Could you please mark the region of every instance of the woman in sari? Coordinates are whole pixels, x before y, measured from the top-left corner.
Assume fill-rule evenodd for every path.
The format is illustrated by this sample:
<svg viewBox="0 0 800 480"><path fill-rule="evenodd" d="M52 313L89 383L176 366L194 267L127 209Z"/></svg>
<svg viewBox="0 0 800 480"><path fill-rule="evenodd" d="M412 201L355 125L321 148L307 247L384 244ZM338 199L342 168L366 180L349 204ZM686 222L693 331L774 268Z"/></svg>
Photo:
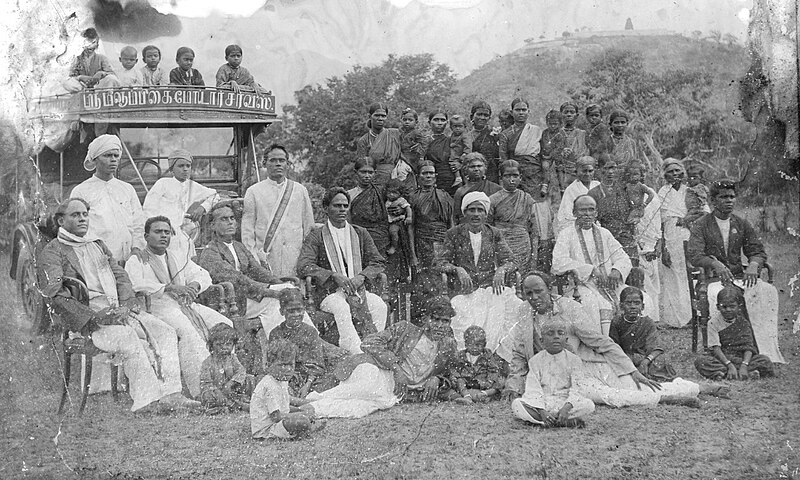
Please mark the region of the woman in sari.
<svg viewBox="0 0 800 480"><path fill-rule="evenodd" d="M450 146L450 136L444 133L449 117L445 111L441 110L434 110L429 115L429 123L432 133L426 140L426 151L424 159L430 161L434 164L436 172L436 188L443 190L452 196L459 185L453 185L455 178L455 172L460 169L460 165L454 169L449 162L451 153Z"/></svg>
<svg viewBox="0 0 800 480"><path fill-rule="evenodd" d="M516 160L520 164L521 184L522 189L534 196L536 191L541 189L544 179L539 155L540 151L540 141L543 131L540 127L527 123L529 113L527 101L521 98L515 98L510 105L515 124L503 131L499 137L499 157L501 162L510 159Z"/></svg>
<svg viewBox="0 0 800 480"><path fill-rule="evenodd" d="M442 243L446 231L453 226L453 200L447 192L436 187L436 172L434 163L424 160L420 163L419 178L419 189L409 198L414 214L414 221L416 248L420 270L426 270L433 266L434 256L434 245Z"/></svg>
<svg viewBox="0 0 800 480"><path fill-rule="evenodd" d="M499 151L498 142L498 138L499 132L489 126L489 121L492 115L491 105L484 101L478 101L472 104L470 118L474 127L471 131L471 135L473 139L472 151L480 153L486 158L486 177L490 182L499 183L498 166Z"/></svg>
<svg viewBox="0 0 800 480"><path fill-rule="evenodd" d="M401 155L401 131L396 128L386 128L385 125L389 111L385 105L378 103L369 106L370 118L367 123L369 131L356 141L358 158L370 157L373 161L375 169L373 182L379 186L383 186L389 179Z"/></svg>
<svg viewBox="0 0 800 480"><path fill-rule="evenodd" d="M628 114L620 109L611 113L609 117L609 121L611 132L609 147L611 147L610 152L619 165L623 166L634 161L641 162L641 153L636 142L626 131L628 126L629 118Z"/></svg>
<svg viewBox="0 0 800 480"><path fill-rule="evenodd" d="M518 189L520 181L519 163L513 160L507 160L500 165L500 172L502 189L489 197L491 204L488 217L488 223L501 230L512 252L520 273L524 279L532 265L536 265L536 255L538 244L538 230L535 219L534 206L534 200L529 194Z"/></svg>

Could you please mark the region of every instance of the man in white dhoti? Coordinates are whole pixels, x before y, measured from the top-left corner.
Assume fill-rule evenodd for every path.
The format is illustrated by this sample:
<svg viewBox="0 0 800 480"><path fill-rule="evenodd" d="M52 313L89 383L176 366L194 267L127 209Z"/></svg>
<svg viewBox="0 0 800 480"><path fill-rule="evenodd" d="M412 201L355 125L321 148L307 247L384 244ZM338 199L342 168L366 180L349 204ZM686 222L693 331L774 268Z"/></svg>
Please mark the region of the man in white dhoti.
<svg viewBox="0 0 800 480"><path fill-rule="evenodd" d="M576 218L575 225L560 232L554 249L552 273L559 275L569 272L574 273L578 283L577 287L584 307L596 323L602 334L608 335L619 292L624 286L624 281L631 269L630 259L620 244L607 229L599 226L595 223L597 212L595 200L587 194L576 198L573 211Z"/></svg>
<svg viewBox="0 0 800 480"><path fill-rule="evenodd" d="M116 260L125 262L133 250L141 250L145 244L143 234L144 217L139 199L132 185L114 178L119 165L122 150L119 138L113 135L106 134L95 138L89 145L84 167L88 171L96 170L94 175L78 185L71 191L71 197L84 199L90 206L89 234L100 238L107 246Z"/></svg>
<svg viewBox="0 0 800 480"><path fill-rule="evenodd" d="M465 222L447 230L441 250L436 256L434 265L439 271L456 275L459 294L454 296L451 301L456 313L451 325L460 349L464 347L463 334L469 326L476 325L484 329L487 337L487 349L496 350L501 338L507 334L513 324L513 313L522 301L516 297L515 288L505 286L506 275L515 271L516 266L512 252L500 230L485 224L491 201L484 192L470 192L464 196L461 207Z"/></svg>
<svg viewBox="0 0 800 480"><path fill-rule="evenodd" d="M717 295L725 284L733 284L744 289L743 293L748 316L759 353L768 357L774 363L786 363L779 349L778 340L778 292L774 286L759 279L759 271L767 259L763 245L755 230L746 220L732 213L736 196L736 184L729 180L713 182L710 192L710 199L714 208L713 212L699 219L693 224L688 249L692 264L705 269L712 282L708 285L709 321L721 319L721 315L717 308ZM742 255L747 259L747 268L742 267Z"/></svg>
<svg viewBox="0 0 800 480"><path fill-rule="evenodd" d="M179 357L184 380L191 395L195 397L200 394L200 375L202 363L210 354L207 348L208 330L218 323L225 323L232 326L232 322L221 314L205 306L195 303L197 296L208 288L212 282L209 273L190 260L183 268L179 269L167 250L172 236L172 227L168 218L160 216L148 219L145 224L145 238L147 246L140 256L132 256L126 263L125 268L131 280L134 291L144 293L150 296L151 313L174 328L177 332Z"/></svg>
<svg viewBox="0 0 800 480"><path fill-rule="evenodd" d="M249 187L245 193L241 232L242 242L254 256L277 277L294 277L301 246L314 225L314 217L311 203L306 187L286 177L288 166L288 154L283 146L273 144L266 150L264 164L267 170L267 178Z"/></svg>
<svg viewBox="0 0 800 480"><path fill-rule="evenodd" d="M214 239L205 247L197 260L198 264L208 272L215 283L230 282L234 285L239 313L246 319L258 319L267 338L270 332L284 320L280 312L280 291L285 288L298 287L299 281L296 277L277 278L261 265L241 242L234 240L236 229L236 220L232 209L226 202L213 207L209 213ZM304 314L304 322L313 326L308 314Z"/></svg>
<svg viewBox="0 0 800 480"><path fill-rule="evenodd" d="M361 353L361 337L376 331L382 331L386 325L387 307L380 297L366 290L365 281L376 281L385 268L385 261L378 251L369 233L365 228L347 222L350 200L348 193L342 187L333 187L327 191L321 203L326 210L328 219L322 226L312 230L304 240L297 263L297 272L301 277L312 276L317 286L317 299L321 310L333 314L339 334L339 346L353 353Z"/></svg>
<svg viewBox="0 0 800 480"><path fill-rule="evenodd" d="M159 178L147 194L142 207L145 218L149 218L161 215L168 217L175 231L168 249L178 268L182 268L188 261L196 256L195 245L191 237L195 231L199 229L199 223L203 215L210 211L211 207L219 200L219 196L215 190L202 185L190 179L193 157L187 150L179 149L170 153L168 158L169 170L174 176Z"/></svg>
<svg viewBox="0 0 800 480"><path fill-rule="evenodd" d="M574 225L575 219L573 212L574 202L577 197L588 194L590 190L600 185L599 181L593 179L596 166L596 160L590 156L585 156L578 159L576 163L576 171L577 177L563 192L559 209L556 216L555 233L557 235L563 230Z"/></svg>
<svg viewBox="0 0 800 480"><path fill-rule="evenodd" d="M664 242L659 274L661 283L660 300L660 320L670 326L678 328L687 324L691 318L691 303L688 284L686 259L684 252L684 242L689 239L690 232L682 223L687 214L686 199L687 186L684 184L685 170L681 162L674 159L665 159L663 167L666 183L658 192L657 199L650 203L659 202Z"/></svg>
<svg viewBox="0 0 800 480"><path fill-rule="evenodd" d="M530 274L524 281L523 289L527 302L518 311L517 323L498 351L510 364L510 371L503 397L509 399L518 398L524 394L525 380L529 370L529 360L542 349L540 341L540 328L542 324L550 324L554 321L566 326L566 348L581 358L586 375L584 384L580 386L579 393L597 403L617 407L668 403L699 407L697 396L701 391L701 386L679 378L671 382L658 383L643 376L619 346L606 335L600 333L596 326L579 304L570 298L551 295L551 282L547 274ZM703 385L703 393L710 393L720 388L712 385Z"/></svg>
<svg viewBox="0 0 800 480"><path fill-rule="evenodd" d="M122 365L129 382L129 391L133 401L132 411L136 412L158 401L160 410L197 409L201 403L187 399L181 395L181 379L175 330L158 319L140 310L128 276L119 265L102 240L88 233L90 223L89 206L83 199L72 198L62 203L56 211L55 218L59 227L58 236L45 247L39 259L39 283L45 296L50 298L51 304L71 334L79 334L90 339L97 348L112 355L114 361ZM63 284L64 277L73 277L85 283L89 296L89 306L83 305Z"/></svg>

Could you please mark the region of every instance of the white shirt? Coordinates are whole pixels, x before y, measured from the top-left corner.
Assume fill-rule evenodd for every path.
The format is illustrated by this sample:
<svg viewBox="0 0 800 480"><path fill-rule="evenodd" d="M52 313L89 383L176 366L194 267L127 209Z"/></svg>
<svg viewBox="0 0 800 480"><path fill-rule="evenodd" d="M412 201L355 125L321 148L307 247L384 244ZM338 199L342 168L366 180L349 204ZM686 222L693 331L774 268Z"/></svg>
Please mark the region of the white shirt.
<svg viewBox="0 0 800 480"><path fill-rule="evenodd" d="M578 197L582 195L588 194L589 190L598 186L601 182L594 180L591 181L588 188L579 180L575 179L564 191L557 215L556 220L556 234L562 230L574 224L575 218L573 214L574 200Z"/></svg>
<svg viewBox="0 0 800 480"><path fill-rule="evenodd" d="M482 246L482 232L477 233L469 232L470 237L470 241L473 251L473 263L477 266Z"/></svg>
<svg viewBox="0 0 800 480"><path fill-rule="evenodd" d="M279 381L270 375L265 375L255 388L251 397L250 410L251 432L254 438L266 438L270 437L270 430L275 422L270 416L271 412L279 411L284 415L290 413L290 397L288 389L288 381Z"/></svg>
<svg viewBox="0 0 800 480"><path fill-rule="evenodd" d="M240 264L238 256L236 253L233 243L227 243L223 242L229 250L231 253L234 259L235 265L236 270L240 270Z"/></svg>
<svg viewBox="0 0 800 480"><path fill-rule="evenodd" d="M727 254L728 248L730 229L730 217L724 220L719 218L715 215L714 217L716 221L716 223L720 230L723 240L724 246L724 250Z"/></svg>
<svg viewBox="0 0 800 480"><path fill-rule="evenodd" d="M354 278L356 274L354 271L353 258L350 235L349 234L350 230L347 223L341 228L335 228L328 219L327 223L332 235L334 243L338 251L340 263L340 268L347 273L348 278ZM346 269L344 264L344 263L346 263Z"/></svg>

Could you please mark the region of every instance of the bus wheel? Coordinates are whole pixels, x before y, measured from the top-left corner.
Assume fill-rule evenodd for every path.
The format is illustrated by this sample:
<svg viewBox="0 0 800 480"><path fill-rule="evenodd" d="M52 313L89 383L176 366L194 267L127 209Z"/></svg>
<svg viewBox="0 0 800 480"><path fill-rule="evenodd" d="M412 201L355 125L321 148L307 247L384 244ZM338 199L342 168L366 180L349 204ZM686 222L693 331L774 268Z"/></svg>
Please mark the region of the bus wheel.
<svg viewBox="0 0 800 480"><path fill-rule="evenodd" d="M16 277L18 297L22 303L27 323L25 326L31 334L38 335L44 333L50 326L49 316L46 315L44 299L39 289L36 270L30 248L26 245L22 245L18 255Z"/></svg>

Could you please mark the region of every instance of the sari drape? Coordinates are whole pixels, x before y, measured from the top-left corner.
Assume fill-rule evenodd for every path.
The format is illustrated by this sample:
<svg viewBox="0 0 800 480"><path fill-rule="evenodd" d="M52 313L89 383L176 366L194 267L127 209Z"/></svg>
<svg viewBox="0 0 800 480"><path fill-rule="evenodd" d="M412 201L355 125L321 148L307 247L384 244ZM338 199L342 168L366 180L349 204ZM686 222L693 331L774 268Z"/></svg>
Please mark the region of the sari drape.
<svg viewBox="0 0 800 480"><path fill-rule="evenodd" d="M376 172L373 181L377 186L382 186L389 180L391 172L401 155L401 133L399 129L395 128L385 128L376 136L372 136L371 132L368 132L357 141L357 153L360 158L368 156L374 160L376 167Z"/></svg>
<svg viewBox="0 0 800 480"><path fill-rule="evenodd" d="M453 212L453 199L444 191L436 188L429 190L418 189L409 199L414 213L415 245L420 268L431 268L434 260L434 244L443 242L445 233L449 227Z"/></svg>
<svg viewBox="0 0 800 480"><path fill-rule="evenodd" d="M455 173L451 171L449 163L450 153L450 137L447 135L438 135L428 138L428 143L425 155L425 159L434 163L437 176L436 181L436 188L443 190L452 196L457 188L452 186L455 179Z"/></svg>
<svg viewBox="0 0 800 480"><path fill-rule="evenodd" d="M496 227L502 231L518 265L520 274L524 277L531 267L532 249L539 245L532 245L531 235L539 230L535 227L534 201L530 195L520 190L509 192L505 190L500 190L490 196L491 205L489 213L488 223Z"/></svg>

